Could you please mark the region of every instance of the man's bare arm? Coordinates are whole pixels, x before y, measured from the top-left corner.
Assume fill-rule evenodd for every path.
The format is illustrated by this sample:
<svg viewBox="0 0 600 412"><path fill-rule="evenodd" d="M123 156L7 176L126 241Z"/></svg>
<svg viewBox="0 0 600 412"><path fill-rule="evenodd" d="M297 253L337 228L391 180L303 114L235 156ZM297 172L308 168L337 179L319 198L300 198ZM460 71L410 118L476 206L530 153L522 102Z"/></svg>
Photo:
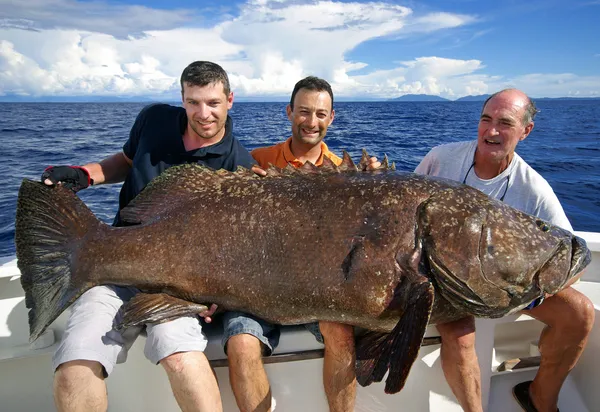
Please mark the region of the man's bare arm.
<svg viewBox="0 0 600 412"><path fill-rule="evenodd" d="M83 166L89 173L94 182L94 185L102 184L117 183L124 181L128 173L132 166L132 160L127 157L123 152L119 152L104 159L98 163L90 163Z"/></svg>

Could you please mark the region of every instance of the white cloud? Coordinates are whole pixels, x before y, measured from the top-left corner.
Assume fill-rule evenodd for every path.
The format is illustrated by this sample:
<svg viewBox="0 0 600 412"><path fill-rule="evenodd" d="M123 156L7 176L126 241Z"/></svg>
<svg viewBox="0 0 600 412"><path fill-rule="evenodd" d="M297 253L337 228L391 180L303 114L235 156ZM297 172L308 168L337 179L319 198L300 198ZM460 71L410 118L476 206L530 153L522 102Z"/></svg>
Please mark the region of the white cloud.
<svg viewBox="0 0 600 412"><path fill-rule="evenodd" d="M96 0L81 2L74 0L28 0L24 1L6 0L0 0L0 28L21 28L38 31L51 29L82 30L103 33L126 39L130 35L139 35L148 30L160 30L176 28L189 23L198 17L197 12L192 10L162 10L141 6L134 6L116 5L103 1Z"/></svg>
<svg viewBox="0 0 600 412"><path fill-rule="evenodd" d="M82 95L93 93L97 95L140 95L169 93L177 97L178 79L183 68L193 60L205 59L222 61L239 52L239 48L222 41L218 33L212 30L194 29L178 29L167 31L147 32L145 37L121 40L105 34L78 31L52 30L37 32L11 29L0 31L3 46L0 50L0 94L10 94L15 93L37 95L55 94ZM42 79L30 76L31 70L41 74ZM204 40L200 44L197 39Z"/></svg>
<svg viewBox="0 0 600 412"><path fill-rule="evenodd" d="M391 98L406 94L434 94L449 98L455 98L470 94L483 94L488 92L487 82L494 81L495 77L473 74L484 67L479 60L463 60L433 57L421 57L410 61L401 62L397 68L386 70L378 70L366 75L355 76L353 79L355 83L348 85L334 85L338 95L352 95L354 90L360 90L363 96Z"/></svg>
<svg viewBox="0 0 600 412"><path fill-rule="evenodd" d="M412 31L421 32L429 32L441 29L458 27L475 22L477 20L474 16L446 13L432 13L415 19L412 25Z"/></svg>
<svg viewBox="0 0 600 412"><path fill-rule="evenodd" d="M484 74L484 63L476 59L467 60L427 56L396 62L393 68L382 70L366 61L349 61L347 56L354 49L376 39L428 35L437 31L461 27L477 21L475 16L442 12L416 15L411 8L384 2L350 2L310 0L249 0L238 8L235 16L220 14L211 24L201 19L199 10L160 10L137 6L124 6L96 0L83 3L72 0L30 0L26 2L0 0L0 94L61 95L151 95L155 97L178 97L178 79L183 68L193 60L210 60L220 63L228 71L236 96L287 96L300 78L310 74L330 80L338 97L394 97L408 93L438 94L450 98L493 91L508 84L523 85L531 93L543 90L560 95L579 92L599 93L600 83L594 76L540 74L509 79ZM393 64L393 56L389 56L388 67Z"/></svg>

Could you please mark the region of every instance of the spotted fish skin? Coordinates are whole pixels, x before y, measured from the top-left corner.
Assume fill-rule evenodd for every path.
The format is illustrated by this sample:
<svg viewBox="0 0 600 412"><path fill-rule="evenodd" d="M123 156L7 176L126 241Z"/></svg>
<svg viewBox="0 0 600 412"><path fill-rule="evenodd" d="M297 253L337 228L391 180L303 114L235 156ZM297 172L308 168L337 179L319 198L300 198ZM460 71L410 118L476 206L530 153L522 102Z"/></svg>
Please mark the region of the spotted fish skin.
<svg viewBox="0 0 600 412"><path fill-rule="evenodd" d="M31 339L35 339L67 307L91 286L106 284L136 286L144 292L129 308L128 325L165 320L200 310L201 304L215 303L227 310L241 310L279 324L298 324L321 320L352 324L386 336L365 339L368 345L357 348L368 360L364 370L375 378L390 366L389 358L398 357L397 345L413 359L393 376L390 392L399 390L417 353L427 323L454 320L469 314L481 317L497 317L516 312L541 295L556 293L588 264L591 256L583 241L564 230L516 210L472 188L448 180L389 170L362 172L345 160L341 167L269 169L265 178L246 170L216 172L198 165L174 166L156 179L121 213L121 219L131 226L116 228L101 223L71 191L26 180L22 184L18 200L15 243L29 315Z"/></svg>

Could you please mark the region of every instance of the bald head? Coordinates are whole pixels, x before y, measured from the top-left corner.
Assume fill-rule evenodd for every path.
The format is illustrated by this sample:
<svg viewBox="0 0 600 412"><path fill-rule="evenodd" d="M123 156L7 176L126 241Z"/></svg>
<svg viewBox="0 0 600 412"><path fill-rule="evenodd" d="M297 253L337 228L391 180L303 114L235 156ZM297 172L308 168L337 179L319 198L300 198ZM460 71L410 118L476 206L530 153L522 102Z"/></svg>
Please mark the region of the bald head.
<svg viewBox="0 0 600 412"><path fill-rule="evenodd" d="M524 109L522 121L523 125L525 126L533 122L535 116L539 111L536 107L534 102L523 92L514 88L507 88L509 89L504 89L491 95L484 103L482 109L482 113L484 112L487 105L492 99L504 101L512 105L518 106Z"/></svg>

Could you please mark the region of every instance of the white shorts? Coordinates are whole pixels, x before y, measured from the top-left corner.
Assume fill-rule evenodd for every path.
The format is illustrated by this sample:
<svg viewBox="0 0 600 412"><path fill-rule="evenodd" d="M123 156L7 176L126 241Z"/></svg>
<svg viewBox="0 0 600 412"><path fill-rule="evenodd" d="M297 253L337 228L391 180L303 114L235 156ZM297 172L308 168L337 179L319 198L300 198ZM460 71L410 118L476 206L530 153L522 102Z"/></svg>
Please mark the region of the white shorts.
<svg viewBox="0 0 600 412"><path fill-rule="evenodd" d="M122 332L117 331L112 327L120 315L119 308L139 291L134 288L111 286L96 286L84 293L71 307L71 313L62 340L53 357L53 366L55 370L63 363L76 360L86 360L97 361L103 365L106 377L110 374L116 364L125 362L128 350L142 331L142 327L129 328ZM146 324L147 337L144 350L145 357L155 364L164 358L177 352L204 351L207 345L207 338L203 332L199 317L190 316L159 324Z"/></svg>

